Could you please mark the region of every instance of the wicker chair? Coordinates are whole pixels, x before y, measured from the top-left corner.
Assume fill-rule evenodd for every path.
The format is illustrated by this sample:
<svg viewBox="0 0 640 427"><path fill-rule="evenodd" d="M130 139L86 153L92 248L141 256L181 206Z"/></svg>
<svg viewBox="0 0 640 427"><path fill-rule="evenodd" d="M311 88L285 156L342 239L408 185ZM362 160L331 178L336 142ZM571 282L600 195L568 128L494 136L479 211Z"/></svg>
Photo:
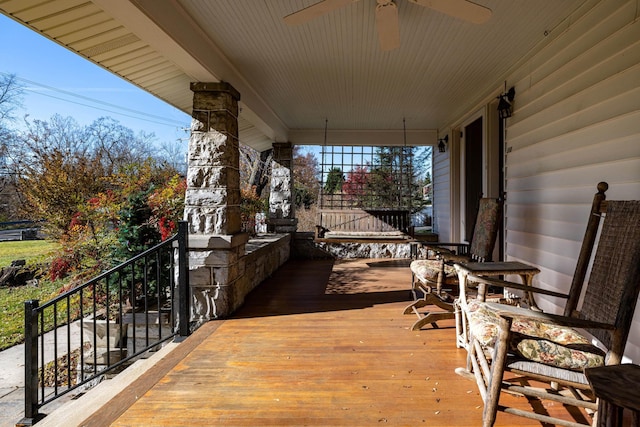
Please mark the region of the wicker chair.
<svg viewBox="0 0 640 427"><path fill-rule="evenodd" d="M584 420L569 421L540 413L543 405L535 404L530 411L499 405L499 398L503 391L537 400L551 400L565 405L596 411L597 407L588 381L583 372L587 368L620 363L631 326L640 288L640 201L610 201L599 204L604 212L600 236L589 279L580 311L575 309L580 293L581 281L576 279L563 316L547 314L521 308L475 300L462 306L469 324L470 339L468 368L455 370L465 375L472 371L484 401L483 426L493 426L498 410L552 424L570 426L591 425ZM505 282L473 276L472 281L479 283L479 293L487 285L505 285ZM579 261L576 274L581 274L583 261L586 272L589 256ZM531 387L530 381L549 383L548 388ZM585 241L595 237L595 231L588 229ZM574 328L585 329L590 334L582 334ZM592 342L593 336L600 342L597 347ZM505 381L505 371L512 375ZM583 251L590 252L583 244Z"/></svg>
<svg viewBox="0 0 640 427"><path fill-rule="evenodd" d="M437 328L437 321L455 318L454 296L450 294L450 289L457 289L458 277L453 263L471 261L482 262L491 260L502 215L502 201L497 199L481 198L479 202L477 215L473 233L469 243L439 243L431 245L425 245L429 253L433 254L431 259L413 261L410 266L412 273L412 293L415 300L404 309L404 314L416 313L418 320L412 325L412 330L419 330L428 323ZM435 305L445 311L422 312L418 309L429 305ZM423 297L417 298L418 290L422 293Z"/></svg>

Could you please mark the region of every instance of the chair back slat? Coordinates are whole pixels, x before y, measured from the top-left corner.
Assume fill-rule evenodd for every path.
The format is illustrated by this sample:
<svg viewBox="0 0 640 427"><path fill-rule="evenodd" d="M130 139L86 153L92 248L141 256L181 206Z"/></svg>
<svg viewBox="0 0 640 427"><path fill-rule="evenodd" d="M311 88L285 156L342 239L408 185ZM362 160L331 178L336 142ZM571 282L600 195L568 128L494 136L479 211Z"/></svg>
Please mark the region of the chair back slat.
<svg viewBox="0 0 640 427"><path fill-rule="evenodd" d="M608 201L604 221L579 317L587 319L616 325L616 330L595 330L590 332L600 340L612 353L615 359L621 358L631 325L640 289L640 201Z"/></svg>
<svg viewBox="0 0 640 427"><path fill-rule="evenodd" d="M502 201L498 199L486 198L481 198L479 201L478 211L469 250L471 258L476 260L491 261L493 250L501 224L502 212Z"/></svg>
<svg viewBox="0 0 640 427"><path fill-rule="evenodd" d="M597 185L597 192L594 196L590 213L588 218L587 225L580 252L577 261L576 267L570 288L569 297L566 303L564 311L564 316L573 316L577 308L582 291L587 273L592 257L597 233L606 208L606 197L605 193L609 185L605 182L599 182Z"/></svg>

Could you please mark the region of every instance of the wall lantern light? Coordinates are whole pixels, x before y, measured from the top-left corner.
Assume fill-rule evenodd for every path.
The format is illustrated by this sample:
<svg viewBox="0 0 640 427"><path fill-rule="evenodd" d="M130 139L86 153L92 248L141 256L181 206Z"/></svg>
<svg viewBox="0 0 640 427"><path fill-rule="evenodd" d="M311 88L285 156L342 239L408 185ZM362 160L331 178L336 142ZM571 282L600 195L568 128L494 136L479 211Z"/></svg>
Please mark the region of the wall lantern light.
<svg viewBox="0 0 640 427"><path fill-rule="evenodd" d="M445 135L445 137L438 140L438 148L439 152L443 153L446 152L448 143L448 135Z"/></svg>
<svg viewBox="0 0 640 427"><path fill-rule="evenodd" d="M498 110L500 119L505 119L512 116L512 104L515 97L515 88L511 87L507 92L502 94L498 96L499 101L497 109Z"/></svg>

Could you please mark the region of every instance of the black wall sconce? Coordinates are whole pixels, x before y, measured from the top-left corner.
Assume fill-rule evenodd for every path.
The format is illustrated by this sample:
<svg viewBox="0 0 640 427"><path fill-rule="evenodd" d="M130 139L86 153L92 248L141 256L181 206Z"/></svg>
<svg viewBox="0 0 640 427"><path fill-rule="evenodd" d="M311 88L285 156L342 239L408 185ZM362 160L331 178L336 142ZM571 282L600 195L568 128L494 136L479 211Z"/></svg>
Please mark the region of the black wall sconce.
<svg viewBox="0 0 640 427"><path fill-rule="evenodd" d="M515 97L515 88L511 87L507 92L502 94L498 96L499 101L497 109L499 114L500 119L505 119L512 116L512 104Z"/></svg>
<svg viewBox="0 0 640 427"><path fill-rule="evenodd" d="M447 147L448 143L448 135L445 135L445 137L438 140L438 148L439 152L443 153L446 152Z"/></svg>

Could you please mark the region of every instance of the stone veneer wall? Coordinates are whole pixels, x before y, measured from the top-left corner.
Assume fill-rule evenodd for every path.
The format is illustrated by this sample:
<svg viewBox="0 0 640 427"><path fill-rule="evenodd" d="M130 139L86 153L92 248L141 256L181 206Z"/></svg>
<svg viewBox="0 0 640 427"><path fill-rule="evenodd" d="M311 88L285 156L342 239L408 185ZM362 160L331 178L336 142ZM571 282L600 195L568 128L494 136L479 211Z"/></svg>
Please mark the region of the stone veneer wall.
<svg viewBox="0 0 640 427"><path fill-rule="evenodd" d="M293 245L294 256L301 258L325 258L330 257L338 259L371 258L389 258L408 259L412 257L412 244L408 242L369 242L365 243L355 242L331 242L315 241L312 233L296 233ZM414 249L418 258L426 258L428 254L424 246L417 244Z"/></svg>
<svg viewBox="0 0 640 427"><path fill-rule="evenodd" d="M262 235L257 238L250 239L246 246L247 253L243 260L245 272L250 272L250 274L244 274L243 278L236 288L238 294L238 299L244 300L247 294L269 277L281 266L289 259L291 251L291 234Z"/></svg>
<svg viewBox="0 0 640 427"><path fill-rule="evenodd" d="M364 243L342 242L338 243L334 242L315 242L316 246L320 249L330 254L339 259L366 258L395 258L406 259L411 258L411 245L408 243Z"/></svg>
<svg viewBox="0 0 640 427"><path fill-rule="evenodd" d="M239 270L232 286L224 286L224 276L221 281L218 276L228 274L228 267L223 266L228 260L226 252L194 250L189 250L190 264L189 279L192 290L192 317L191 321L200 324L208 320L228 317L236 311L244 302L247 295L257 286L266 279L290 258L291 248L291 236L287 234L271 234L249 239L243 247L246 253L236 258L232 268ZM194 286L206 279L202 276L205 269L201 266L219 264L217 268L210 267L209 273L214 278L208 280L219 283L206 289ZM206 316L198 315L205 312ZM198 259L203 257L207 259Z"/></svg>

